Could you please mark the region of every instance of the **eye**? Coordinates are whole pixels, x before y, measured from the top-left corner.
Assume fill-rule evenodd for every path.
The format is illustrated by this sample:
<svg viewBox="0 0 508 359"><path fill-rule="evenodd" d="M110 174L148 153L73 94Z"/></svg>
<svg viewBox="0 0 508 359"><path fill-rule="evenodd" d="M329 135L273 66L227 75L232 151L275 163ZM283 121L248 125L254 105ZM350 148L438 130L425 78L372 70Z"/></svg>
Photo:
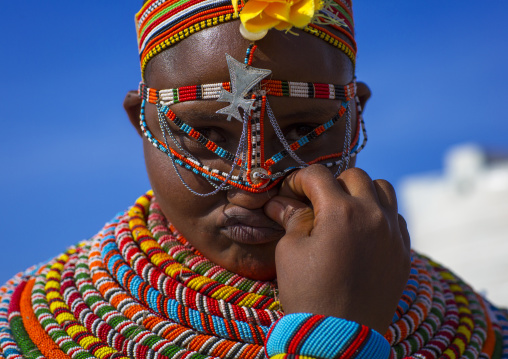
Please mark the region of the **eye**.
<svg viewBox="0 0 508 359"><path fill-rule="evenodd" d="M318 124L304 123L299 123L290 126L284 131L285 137L288 142L293 142L298 140L302 137L306 135L313 130L318 126L320 126Z"/></svg>
<svg viewBox="0 0 508 359"><path fill-rule="evenodd" d="M227 141L227 137L224 135L220 129L211 127L199 127L194 129L200 133L208 139L218 144L220 143L224 143ZM179 130L175 132L180 141L190 142L189 143L193 142L197 142L189 136L184 130Z"/></svg>
<svg viewBox="0 0 508 359"><path fill-rule="evenodd" d="M221 143L225 143L227 140L226 136L225 136L221 130L221 129L213 127L197 127L199 128L195 128L195 129L210 140L218 144Z"/></svg>
<svg viewBox="0 0 508 359"><path fill-rule="evenodd" d="M192 152L196 155L204 158L210 156L211 152L195 139L190 137L185 131L179 130L175 132L176 137L181 144L188 150ZM214 142L218 145L224 148L227 147L228 143L230 142L222 129L214 127L196 127L195 130L199 132L209 140Z"/></svg>

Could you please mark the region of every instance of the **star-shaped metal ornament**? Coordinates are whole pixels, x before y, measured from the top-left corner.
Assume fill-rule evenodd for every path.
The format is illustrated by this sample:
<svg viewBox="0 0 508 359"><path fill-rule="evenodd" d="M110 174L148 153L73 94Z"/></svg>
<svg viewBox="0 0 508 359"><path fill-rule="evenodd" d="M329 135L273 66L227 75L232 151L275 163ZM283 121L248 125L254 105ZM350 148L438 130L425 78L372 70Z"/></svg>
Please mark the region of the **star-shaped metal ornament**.
<svg viewBox="0 0 508 359"><path fill-rule="evenodd" d="M230 121L232 116L240 122L244 122L240 114L238 108L242 108L246 112L250 111L254 101L254 99L246 99L245 97L250 90L264 78L270 74L271 74L271 70L255 68L244 64L236 60L228 54L226 55L230 76L231 92L229 92L223 88L222 88L217 101L220 102L229 102L230 105L219 110L215 113L225 114L228 115L227 120Z"/></svg>

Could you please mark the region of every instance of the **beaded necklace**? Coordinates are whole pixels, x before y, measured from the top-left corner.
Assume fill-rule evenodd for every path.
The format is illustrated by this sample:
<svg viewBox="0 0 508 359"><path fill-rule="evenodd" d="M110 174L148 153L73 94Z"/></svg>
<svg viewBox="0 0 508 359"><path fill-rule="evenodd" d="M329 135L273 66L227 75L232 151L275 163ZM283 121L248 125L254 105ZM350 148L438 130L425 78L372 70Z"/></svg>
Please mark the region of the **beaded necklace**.
<svg viewBox="0 0 508 359"><path fill-rule="evenodd" d="M264 345L269 327L284 315L274 297L274 283L250 280L219 267L201 255L164 217L151 191L139 199L128 211L119 215L91 239L71 248L46 264L19 274L0 288L0 358L74 358L161 358L264 358ZM413 252L411 274L391 324L385 336L390 344L392 358L485 358L508 358L508 324L506 313L494 307L453 274L425 257Z"/></svg>

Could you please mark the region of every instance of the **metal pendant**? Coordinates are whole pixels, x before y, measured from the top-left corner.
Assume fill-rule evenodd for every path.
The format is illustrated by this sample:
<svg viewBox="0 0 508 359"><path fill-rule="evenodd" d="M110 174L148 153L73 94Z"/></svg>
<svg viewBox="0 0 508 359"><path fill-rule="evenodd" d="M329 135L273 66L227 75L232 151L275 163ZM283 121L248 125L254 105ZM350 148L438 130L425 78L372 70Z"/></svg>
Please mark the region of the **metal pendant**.
<svg viewBox="0 0 508 359"><path fill-rule="evenodd" d="M238 109L240 108L249 113L255 100L245 98L250 90L259 83L262 79L271 74L271 70L255 68L247 65L236 60L228 54L226 56L230 75L231 93L223 88L222 88L217 102L229 102L230 105L219 110L216 113L228 115L227 120L230 121L232 117L243 123L243 119Z"/></svg>

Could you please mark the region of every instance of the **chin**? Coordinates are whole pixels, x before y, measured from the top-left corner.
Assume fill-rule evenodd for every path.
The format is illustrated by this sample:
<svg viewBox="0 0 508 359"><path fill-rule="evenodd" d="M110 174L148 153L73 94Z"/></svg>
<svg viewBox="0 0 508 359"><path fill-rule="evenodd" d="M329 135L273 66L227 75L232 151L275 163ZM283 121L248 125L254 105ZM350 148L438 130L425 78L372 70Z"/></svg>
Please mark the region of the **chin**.
<svg viewBox="0 0 508 359"><path fill-rule="evenodd" d="M242 276L253 280L262 281L272 281L276 279L276 269L274 261L270 263L265 261L252 261L252 259L247 261L243 261L234 265L230 270L225 265L225 268L233 272Z"/></svg>
<svg viewBox="0 0 508 359"><path fill-rule="evenodd" d="M253 280L264 281L273 281L276 277L275 252L277 241L266 243L259 245L248 245L241 243L232 242L226 239L220 246L217 242L213 245L199 246L200 243L193 244L198 251L214 263L233 273Z"/></svg>
<svg viewBox="0 0 508 359"><path fill-rule="evenodd" d="M259 281L272 281L276 279L276 273L275 269L273 270L266 270L264 267L263 270L255 271L248 271L243 274L237 273L247 278Z"/></svg>
<svg viewBox="0 0 508 359"><path fill-rule="evenodd" d="M232 256L222 264L225 268L239 275L253 280L264 281L273 281L277 278L275 259L275 249L277 242L272 242L257 246L244 245L234 246L229 253ZM227 259L227 255L222 258Z"/></svg>

